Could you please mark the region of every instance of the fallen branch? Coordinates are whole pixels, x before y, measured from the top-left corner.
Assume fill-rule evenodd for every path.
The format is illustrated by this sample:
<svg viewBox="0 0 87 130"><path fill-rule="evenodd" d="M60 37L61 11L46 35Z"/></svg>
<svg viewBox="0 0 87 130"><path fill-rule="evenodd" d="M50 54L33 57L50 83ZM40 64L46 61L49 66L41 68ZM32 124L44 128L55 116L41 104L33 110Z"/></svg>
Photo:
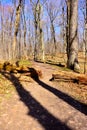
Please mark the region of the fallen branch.
<svg viewBox="0 0 87 130"><path fill-rule="evenodd" d="M71 73L67 72L58 72L60 73L52 74L52 79L51 77L50 81L56 80L57 81L70 82L81 84L83 84L87 85L87 79L86 75L76 74Z"/></svg>

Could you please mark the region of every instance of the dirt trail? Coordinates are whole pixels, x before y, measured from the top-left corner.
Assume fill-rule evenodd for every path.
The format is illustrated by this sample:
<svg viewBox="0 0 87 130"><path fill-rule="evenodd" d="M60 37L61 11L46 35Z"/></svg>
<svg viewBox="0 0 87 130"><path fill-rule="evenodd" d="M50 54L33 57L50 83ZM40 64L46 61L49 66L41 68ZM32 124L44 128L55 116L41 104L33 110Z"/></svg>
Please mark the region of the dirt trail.
<svg viewBox="0 0 87 130"><path fill-rule="evenodd" d="M38 63L34 63L34 67L38 69L42 70L43 76L43 78L37 81L27 82L20 82L17 77L13 75L9 78L9 76L5 75L6 79L7 78L12 81L14 85L16 89L16 90L13 94L12 98L7 101L8 102L3 101L2 105L1 103L2 111L2 112L0 116L0 130L87 130L87 107L84 109L81 103L80 103L72 98L68 95L61 91L58 83L55 83L48 80L51 78L53 72L57 70L58 69L54 67L46 64Z"/></svg>

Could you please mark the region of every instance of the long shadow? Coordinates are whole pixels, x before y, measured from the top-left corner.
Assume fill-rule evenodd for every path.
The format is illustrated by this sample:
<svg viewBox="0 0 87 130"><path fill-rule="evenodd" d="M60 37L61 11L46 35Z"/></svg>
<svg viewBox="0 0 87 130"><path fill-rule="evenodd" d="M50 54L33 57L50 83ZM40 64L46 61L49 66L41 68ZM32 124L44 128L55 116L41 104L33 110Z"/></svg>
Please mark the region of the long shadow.
<svg viewBox="0 0 87 130"><path fill-rule="evenodd" d="M71 130L66 124L61 122L60 120L55 117L44 108L34 97L31 97L33 96L29 93L31 92L29 92L25 89L24 88L20 82L17 77L16 77L12 74L6 73L2 73L3 76L12 82L15 87L17 92L19 96L21 101L28 107L29 111L28 115L32 116L33 118L37 119L37 120L45 129L46 130Z"/></svg>
<svg viewBox="0 0 87 130"><path fill-rule="evenodd" d="M62 92L59 90L48 85L40 80L39 81L39 77L35 78L36 77L32 77L40 86L48 90L55 95L66 102L73 107L78 110L82 113L85 113L83 114L87 115L87 105L76 100L70 96L66 94L63 92ZM31 72L32 71L37 74L37 77L38 75L35 69L33 68L31 68Z"/></svg>
<svg viewBox="0 0 87 130"><path fill-rule="evenodd" d="M83 114L87 115L87 105L76 100L70 96L66 94L63 92L62 92L59 90L50 86L39 80L35 80L36 82L44 88L48 90L55 95L66 102L73 107L78 110L82 113L85 113Z"/></svg>
<svg viewBox="0 0 87 130"><path fill-rule="evenodd" d="M65 65L62 65L65 63L63 62L54 63L50 61L49 63L49 61L45 61L45 63L45 64L55 65L56 66L63 67L64 69ZM42 63L44 63L43 61L36 60L35 62Z"/></svg>

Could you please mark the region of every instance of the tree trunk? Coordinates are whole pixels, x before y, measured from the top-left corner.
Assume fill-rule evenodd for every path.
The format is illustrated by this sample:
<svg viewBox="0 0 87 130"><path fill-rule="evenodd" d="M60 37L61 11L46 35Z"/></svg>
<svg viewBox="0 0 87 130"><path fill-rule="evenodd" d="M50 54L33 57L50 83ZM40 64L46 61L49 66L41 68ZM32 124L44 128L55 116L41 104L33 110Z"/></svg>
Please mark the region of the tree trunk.
<svg viewBox="0 0 87 130"><path fill-rule="evenodd" d="M70 17L69 21L70 25L69 30L69 47L68 45L69 49L67 50L69 50L68 65L69 68L75 70L73 71L79 72L80 68L78 62L78 38L77 34L78 24L78 0L71 0L70 3Z"/></svg>
<svg viewBox="0 0 87 130"><path fill-rule="evenodd" d="M27 27L26 27L26 18L25 17L24 7L25 5L23 6L23 11L22 12L23 12L24 26L23 26L24 27L24 58L27 59L26 31L27 31ZM25 3L24 3L25 4Z"/></svg>
<svg viewBox="0 0 87 130"><path fill-rule="evenodd" d="M46 60L45 59L44 54L44 47L43 36L42 23L41 19L42 7L40 3L40 0L38 4L40 5L38 5L39 7L38 14L39 20L38 18L39 26L39 48L40 46L39 51L40 49L39 53L40 52L39 56L40 55L42 61Z"/></svg>
<svg viewBox="0 0 87 130"><path fill-rule="evenodd" d="M44 61L44 49L43 36L42 24L41 17L41 12L42 14L41 10L42 12L41 8L42 10L42 5L40 4L40 0L37 1L37 2L33 7L34 20L35 32L35 41L34 54L34 60L40 60L40 59ZM32 2L32 0L31 0L31 4Z"/></svg>
<svg viewBox="0 0 87 130"><path fill-rule="evenodd" d="M52 42L54 46L54 52L53 52L55 56L57 48L56 44L55 31L54 26L52 21L51 23L51 34Z"/></svg>
<svg viewBox="0 0 87 130"><path fill-rule="evenodd" d="M36 11L34 11L34 20L35 32L35 40L34 53L34 60L36 61L38 58L37 53L37 49L38 40L37 36L38 38L37 31L37 26L38 28L37 22L37 18Z"/></svg>
<svg viewBox="0 0 87 130"><path fill-rule="evenodd" d="M70 37L69 36L70 24L70 0L67 0L67 20L66 33L67 46L67 58L69 61L69 51L70 53L69 41Z"/></svg>
<svg viewBox="0 0 87 130"><path fill-rule="evenodd" d="M87 56L87 0L86 1L86 12L85 25L85 56L84 69L84 74L85 74L87 70L86 71L87 67L86 69Z"/></svg>
<svg viewBox="0 0 87 130"><path fill-rule="evenodd" d="M18 31L20 22L20 18L22 5L22 0L19 0L19 4L16 10L16 14L15 23L14 27L15 25L14 36L13 41L13 45L12 49L13 49L12 57L13 59L16 58L16 51L17 37Z"/></svg>
<svg viewBox="0 0 87 130"><path fill-rule="evenodd" d="M47 34L46 32L47 38L47 42L46 53L49 54L50 54L50 48L49 35L49 28L47 24L46 26L46 30Z"/></svg>
<svg viewBox="0 0 87 130"><path fill-rule="evenodd" d="M5 55L6 54L5 51L4 38L4 17L3 19L4 13L4 7L2 5L2 9L1 20L1 38L2 48L1 53L2 51L2 59L5 59L6 58Z"/></svg>

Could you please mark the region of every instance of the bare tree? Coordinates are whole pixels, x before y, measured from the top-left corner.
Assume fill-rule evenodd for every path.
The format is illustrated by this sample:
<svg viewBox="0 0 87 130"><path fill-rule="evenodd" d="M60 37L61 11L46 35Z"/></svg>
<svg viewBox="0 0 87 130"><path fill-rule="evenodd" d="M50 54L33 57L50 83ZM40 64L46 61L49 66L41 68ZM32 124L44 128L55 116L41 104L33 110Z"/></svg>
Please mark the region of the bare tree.
<svg viewBox="0 0 87 130"><path fill-rule="evenodd" d="M68 3L64 0L63 3L61 0L61 6L62 20L61 26L62 30L62 39L63 43L62 41L63 45L63 49L62 47L64 53L66 53L67 42L68 34L68 28L67 24L68 26L67 16L66 18L67 14L66 7L69 7L65 5ZM67 33L66 34L66 32L67 32Z"/></svg>
<svg viewBox="0 0 87 130"><path fill-rule="evenodd" d="M53 53L57 54L56 53L57 49L56 41L55 28L54 23L59 11L60 10L56 7L55 3L54 5L52 1L51 1L47 3L46 2L46 7L48 15L50 20L51 26L51 41L54 46L54 50L55 49ZM53 50L53 49L52 48L52 50Z"/></svg>
<svg viewBox="0 0 87 130"><path fill-rule="evenodd" d="M86 73L86 68L87 56L87 0L86 0L86 4L84 5L86 5L85 12L85 40L84 38L85 42L84 40L85 46L85 58L84 69L84 73Z"/></svg>
<svg viewBox="0 0 87 130"><path fill-rule="evenodd" d="M40 0L37 0L37 1L33 3L33 2L34 1L30 0L32 5L33 14L34 18L35 33L35 41L34 56L34 60L36 60L41 57L42 54L42 56L41 60L45 61L44 60L44 48L43 37L42 22L41 20L42 8L43 5L41 5Z"/></svg>
<svg viewBox="0 0 87 130"><path fill-rule="evenodd" d="M67 61L68 65L69 68L75 70L73 71L79 72L80 68L78 62L78 38L77 34L78 26L78 0L68 0L68 21L69 31L68 29L69 37L68 35L69 40L68 38L69 42L67 47L68 59L68 63Z"/></svg>
<svg viewBox="0 0 87 130"><path fill-rule="evenodd" d="M27 51L26 38L27 30L26 23L25 10L25 0L23 0L22 8L23 20L24 21L23 24L24 36L24 58L27 58Z"/></svg>
<svg viewBox="0 0 87 130"><path fill-rule="evenodd" d="M38 14L39 22L38 20L39 24L38 22L39 26L39 48L40 46L39 50L41 50L39 54L41 56L41 60L44 61L45 56L44 58L44 49L43 36L42 23L41 19L42 9L42 5L40 4L40 0L39 0L38 7Z"/></svg>
<svg viewBox="0 0 87 130"><path fill-rule="evenodd" d="M5 53L3 53L4 52L5 52L4 46L5 48L4 41L4 16L3 18L4 14L4 8L2 4L1 6L1 2L0 1L1 8L2 6L1 10L2 11L1 16L1 29L2 27L1 32L1 38L2 48L1 52L2 50L3 59L4 57L5 59Z"/></svg>
<svg viewBox="0 0 87 130"><path fill-rule="evenodd" d="M13 59L16 58L16 51L17 39L18 31L20 23L20 19L22 7L22 4L23 0L19 0L18 7L17 5L16 12L15 25L14 24L15 27L14 32L13 45L12 49L13 51L12 55Z"/></svg>
<svg viewBox="0 0 87 130"><path fill-rule="evenodd" d="M66 1L67 5L67 20L66 33L67 45L67 57L69 60L70 47L69 46L70 36L69 38L70 31L69 33L70 29L70 0L68 0Z"/></svg>
<svg viewBox="0 0 87 130"><path fill-rule="evenodd" d="M37 7L38 3L38 1L36 2L32 2L34 1L30 0L32 7L34 19L34 23L35 31L35 41L34 54L34 60L37 60L38 54L38 12L36 11L38 11Z"/></svg>

